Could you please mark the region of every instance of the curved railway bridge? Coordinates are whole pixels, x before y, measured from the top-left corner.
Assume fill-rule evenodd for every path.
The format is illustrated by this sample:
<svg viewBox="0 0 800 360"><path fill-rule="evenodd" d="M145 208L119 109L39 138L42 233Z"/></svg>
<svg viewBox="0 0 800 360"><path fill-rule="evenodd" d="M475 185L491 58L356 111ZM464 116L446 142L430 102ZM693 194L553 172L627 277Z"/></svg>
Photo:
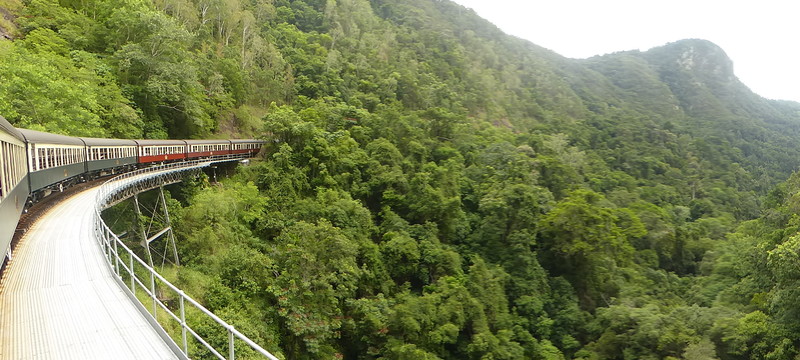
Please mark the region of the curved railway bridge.
<svg viewBox="0 0 800 360"><path fill-rule="evenodd" d="M226 158L178 163L128 172L99 186L84 190L64 200L50 209L33 224L18 246L0 284L0 359L185 359L193 357L215 357L221 359L235 359L237 348L270 359L276 358L171 284L125 246L100 218L100 211L141 191L179 181L181 176L218 162L239 160L243 156L231 156ZM218 331L228 339L226 346L213 347L192 329L192 324L186 322L187 313L195 318L204 316L218 324ZM169 335L155 319L172 323ZM175 301L162 301L167 293Z"/></svg>

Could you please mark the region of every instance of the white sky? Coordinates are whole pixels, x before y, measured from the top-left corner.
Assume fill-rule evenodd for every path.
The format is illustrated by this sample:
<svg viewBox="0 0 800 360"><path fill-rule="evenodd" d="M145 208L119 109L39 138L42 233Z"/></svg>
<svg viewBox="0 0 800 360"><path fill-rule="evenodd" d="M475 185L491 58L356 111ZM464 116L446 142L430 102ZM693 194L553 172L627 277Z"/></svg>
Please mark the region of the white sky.
<svg viewBox="0 0 800 360"><path fill-rule="evenodd" d="M452 0L466 7L474 9L480 16L490 21L507 33L525 39L570 58L583 58L620 51L637 49L644 50L682 39L695 38L710 40L722 48L733 61L736 76L755 92L767 98L800 101L800 2L788 0L571 0Z"/></svg>

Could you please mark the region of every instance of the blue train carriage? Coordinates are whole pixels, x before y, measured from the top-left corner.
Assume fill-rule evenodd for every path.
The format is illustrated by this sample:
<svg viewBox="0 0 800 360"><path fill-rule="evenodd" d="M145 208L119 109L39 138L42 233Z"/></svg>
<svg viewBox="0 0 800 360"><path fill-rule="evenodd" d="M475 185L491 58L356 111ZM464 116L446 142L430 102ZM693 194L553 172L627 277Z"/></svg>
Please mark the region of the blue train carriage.
<svg viewBox="0 0 800 360"><path fill-rule="evenodd" d="M73 184L84 180L86 169L86 147L83 141L78 138L59 135L24 129L19 129L27 143L29 178L32 200L36 201L54 191L60 191Z"/></svg>
<svg viewBox="0 0 800 360"><path fill-rule="evenodd" d="M9 257L11 242L19 219L25 207L29 192L26 152L24 138L22 134L0 115L0 248L3 260Z"/></svg>
<svg viewBox="0 0 800 360"><path fill-rule="evenodd" d="M133 140L108 139L96 138L80 138L86 146L86 171L90 177L110 175L129 170L135 167L138 162L138 154L137 143Z"/></svg>

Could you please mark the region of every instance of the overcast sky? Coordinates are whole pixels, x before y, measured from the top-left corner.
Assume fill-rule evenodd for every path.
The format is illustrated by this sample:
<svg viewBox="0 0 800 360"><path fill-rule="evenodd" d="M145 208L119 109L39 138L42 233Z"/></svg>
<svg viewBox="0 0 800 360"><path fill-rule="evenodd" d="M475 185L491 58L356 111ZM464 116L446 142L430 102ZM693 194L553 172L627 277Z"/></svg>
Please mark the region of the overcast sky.
<svg viewBox="0 0 800 360"><path fill-rule="evenodd" d="M523 38L567 57L582 58L619 51L637 49L644 50L682 39L695 38L710 40L722 48L734 62L734 70L739 79L755 92L767 98L800 101L800 2L786 0L597 0L453 0L458 3L472 9L507 33Z"/></svg>

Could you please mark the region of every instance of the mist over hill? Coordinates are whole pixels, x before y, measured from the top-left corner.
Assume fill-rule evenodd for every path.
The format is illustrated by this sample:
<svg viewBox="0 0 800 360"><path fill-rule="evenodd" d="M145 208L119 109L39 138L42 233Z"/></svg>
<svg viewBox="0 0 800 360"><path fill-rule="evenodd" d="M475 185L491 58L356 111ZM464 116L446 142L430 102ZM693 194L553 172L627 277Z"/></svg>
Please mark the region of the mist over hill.
<svg viewBox="0 0 800 360"><path fill-rule="evenodd" d="M763 99L740 82L724 50L703 39L682 40L643 52L627 51L576 61L504 33L472 11L446 0L29 0L0 0L0 33L13 40L0 40L0 114L17 126L71 135L130 138L260 137L270 140L261 160L215 184L200 178L173 192L169 201L183 267L167 267L166 276L244 333L285 359L794 359L798 354L798 204L800 152L800 103ZM209 335L209 341L226 349L228 338ZM118 209L120 220L134 216Z"/></svg>

